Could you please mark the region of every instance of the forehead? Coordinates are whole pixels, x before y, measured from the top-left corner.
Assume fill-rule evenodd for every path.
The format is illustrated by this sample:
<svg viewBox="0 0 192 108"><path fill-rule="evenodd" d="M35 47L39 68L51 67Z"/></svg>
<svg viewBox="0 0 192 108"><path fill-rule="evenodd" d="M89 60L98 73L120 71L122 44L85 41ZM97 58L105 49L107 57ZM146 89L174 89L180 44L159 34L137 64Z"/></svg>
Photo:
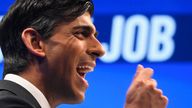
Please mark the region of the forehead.
<svg viewBox="0 0 192 108"><path fill-rule="evenodd" d="M78 17L73 21L71 23L70 22L68 26L71 26L69 27L74 28L78 26L81 27L81 26L84 27L89 27L89 28L93 30L91 31L96 31L96 29L91 19L91 15L87 12L82 15Z"/></svg>
<svg viewBox="0 0 192 108"><path fill-rule="evenodd" d="M76 18L76 19L69 23L62 23L58 26L55 28L54 33L54 34L57 33L61 33L59 32L65 33L63 32L67 33L67 32L69 33L76 29L77 28L81 29L81 28L83 29L85 27L90 29L88 30L90 30L94 33L96 33L96 29L92 21L91 16L87 11L86 13L85 13L82 15Z"/></svg>

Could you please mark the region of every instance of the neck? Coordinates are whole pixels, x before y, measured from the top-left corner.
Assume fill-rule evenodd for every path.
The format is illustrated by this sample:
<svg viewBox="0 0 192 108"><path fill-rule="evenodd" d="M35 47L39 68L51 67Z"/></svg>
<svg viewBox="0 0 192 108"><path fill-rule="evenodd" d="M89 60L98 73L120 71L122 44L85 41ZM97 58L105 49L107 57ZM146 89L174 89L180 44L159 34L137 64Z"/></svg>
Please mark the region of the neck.
<svg viewBox="0 0 192 108"><path fill-rule="evenodd" d="M51 90L48 89L49 87L44 86L48 84L46 83L50 82L44 79L46 78L44 78L46 73L45 73L34 65L28 68L24 71L19 74L19 76L20 76L27 80L31 83L41 91L48 101L51 107L52 108L56 108L56 107L59 103L58 99L56 99L54 95L51 91Z"/></svg>

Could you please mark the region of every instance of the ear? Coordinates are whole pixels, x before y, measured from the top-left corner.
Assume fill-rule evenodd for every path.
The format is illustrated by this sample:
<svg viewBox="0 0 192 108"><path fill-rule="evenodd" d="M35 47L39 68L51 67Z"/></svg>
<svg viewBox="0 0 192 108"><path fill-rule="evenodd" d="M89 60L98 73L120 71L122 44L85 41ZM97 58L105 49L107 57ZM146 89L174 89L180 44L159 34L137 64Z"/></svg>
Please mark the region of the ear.
<svg viewBox="0 0 192 108"><path fill-rule="evenodd" d="M21 38L22 38L22 40L29 51L36 56L41 57L45 57L44 44L40 36L40 35L35 29L31 28L25 28L27 29L23 30Z"/></svg>

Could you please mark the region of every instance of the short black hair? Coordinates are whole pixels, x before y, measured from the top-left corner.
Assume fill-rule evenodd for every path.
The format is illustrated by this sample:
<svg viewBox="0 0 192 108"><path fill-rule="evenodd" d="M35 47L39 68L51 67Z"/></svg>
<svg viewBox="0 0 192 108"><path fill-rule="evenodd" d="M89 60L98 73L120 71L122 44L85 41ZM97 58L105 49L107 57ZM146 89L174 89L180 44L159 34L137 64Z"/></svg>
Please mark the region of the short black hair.
<svg viewBox="0 0 192 108"><path fill-rule="evenodd" d="M70 22L74 20L78 17L82 15L83 13L88 12L92 15L94 10L94 6L92 1L90 0L16 0L15 2L10 8L8 12L3 18L0 24L0 44L1 48L4 58L4 71L3 76L4 76L8 73L18 74L18 73L22 71L28 66L30 61L34 59L34 55L30 54L23 42L21 38L21 34L23 30L30 27L35 29L42 37L42 39L47 39L54 34L54 29L62 22Z"/></svg>

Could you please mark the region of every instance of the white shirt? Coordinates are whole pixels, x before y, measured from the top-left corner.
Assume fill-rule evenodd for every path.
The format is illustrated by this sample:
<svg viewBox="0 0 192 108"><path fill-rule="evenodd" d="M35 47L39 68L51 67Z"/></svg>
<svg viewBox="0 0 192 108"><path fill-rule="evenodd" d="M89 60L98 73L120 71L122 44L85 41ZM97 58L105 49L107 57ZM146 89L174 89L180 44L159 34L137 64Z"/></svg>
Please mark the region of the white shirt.
<svg viewBox="0 0 192 108"><path fill-rule="evenodd" d="M23 87L29 92L32 94L39 104L40 104L41 108L51 108L49 103L48 102L48 101L41 91L31 83L25 79L17 75L13 74L7 74L4 79L4 80L8 80L16 83Z"/></svg>

